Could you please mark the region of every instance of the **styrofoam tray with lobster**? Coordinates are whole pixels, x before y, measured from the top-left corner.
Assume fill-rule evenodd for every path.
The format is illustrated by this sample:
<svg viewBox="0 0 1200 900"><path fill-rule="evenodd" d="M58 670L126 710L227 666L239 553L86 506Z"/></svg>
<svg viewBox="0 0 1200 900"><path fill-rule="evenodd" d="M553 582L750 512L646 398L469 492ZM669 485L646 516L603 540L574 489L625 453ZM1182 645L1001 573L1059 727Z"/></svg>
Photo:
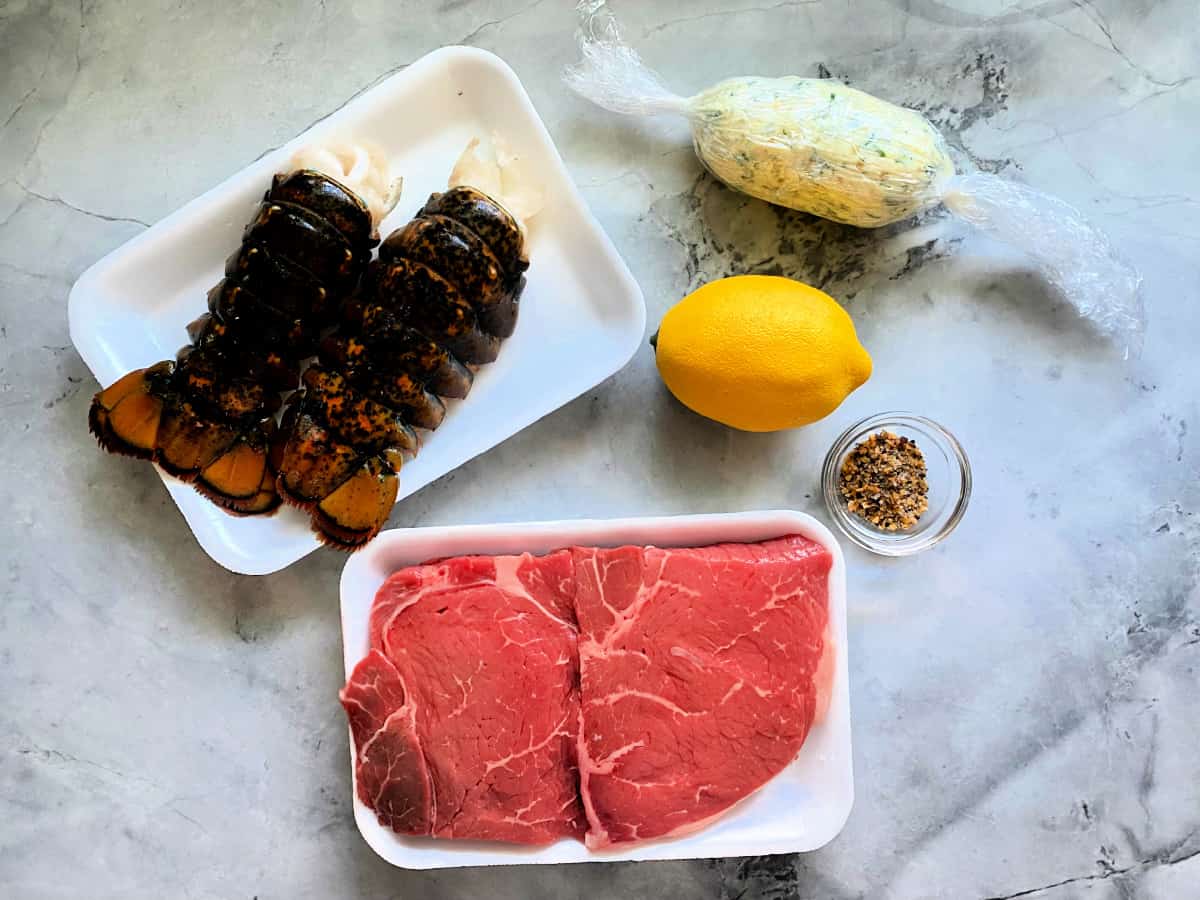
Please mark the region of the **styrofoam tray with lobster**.
<svg viewBox="0 0 1200 900"><path fill-rule="evenodd" d="M421 451L401 472L398 502L595 386L626 364L644 334L645 310L640 288L585 204L515 73L495 55L473 48L451 47L434 51L358 97L320 123L175 212L92 266L75 284L69 298L69 330L78 352L103 386L127 372L173 356L187 340L185 325L205 310L205 292L221 278L224 261L239 244L242 230L271 179L299 148L326 140L361 139L381 147L405 182L401 201L379 228L383 236L408 221L432 191L443 190L454 162L471 138L500 134L538 180L545 205L528 227L529 267L518 326L495 362L479 370L469 397L451 403L444 423L425 437ZM223 567L245 574L266 574L285 567L319 547L305 514L286 508L269 517L236 518L223 512L187 485L163 473L163 481L204 550Z"/></svg>
<svg viewBox="0 0 1200 900"><path fill-rule="evenodd" d="M347 678L369 649L369 617L375 595L389 575L401 568L445 557L480 554L546 553L570 545L605 547L651 545L662 547L698 547L724 542L749 543L798 533L828 548L834 558L828 581L830 637L835 656L828 710L812 727L796 759L767 784L706 827L684 837L624 845L602 852L591 852L579 842L567 838L543 847L401 836L382 826L352 787L355 819L364 839L382 858L399 867L422 869L467 866L708 858L811 851L827 844L843 829L854 801L848 681L845 560L834 534L813 517L796 511L776 510L684 516L412 528L385 531L346 563L340 585L344 659ZM355 749L350 737L351 774L354 779Z"/></svg>

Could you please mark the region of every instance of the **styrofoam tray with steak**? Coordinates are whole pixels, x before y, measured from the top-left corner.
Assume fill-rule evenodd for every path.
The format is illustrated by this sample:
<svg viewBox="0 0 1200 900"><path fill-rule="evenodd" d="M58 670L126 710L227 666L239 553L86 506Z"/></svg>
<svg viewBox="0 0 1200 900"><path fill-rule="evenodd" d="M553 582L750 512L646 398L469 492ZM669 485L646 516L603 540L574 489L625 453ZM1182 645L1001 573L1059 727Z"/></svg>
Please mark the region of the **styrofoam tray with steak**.
<svg viewBox="0 0 1200 900"><path fill-rule="evenodd" d="M848 818L853 799L847 671L844 559L832 533L810 516L791 511L390 530L347 562L340 585L347 684L341 697L349 717L355 817L364 839L384 860L408 868L741 856L814 850L834 838Z"/></svg>

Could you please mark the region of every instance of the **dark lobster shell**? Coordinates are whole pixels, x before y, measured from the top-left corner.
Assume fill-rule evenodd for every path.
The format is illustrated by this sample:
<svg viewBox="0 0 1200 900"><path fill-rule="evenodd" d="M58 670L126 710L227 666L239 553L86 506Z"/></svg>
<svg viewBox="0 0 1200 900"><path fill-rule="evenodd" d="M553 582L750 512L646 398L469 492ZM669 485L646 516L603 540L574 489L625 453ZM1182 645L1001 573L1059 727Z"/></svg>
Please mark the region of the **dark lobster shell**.
<svg viewBox="0 0 1200 900"><path fill-rule="evenodd" d="M280 404L279 391L296 388L302 360L315 351L317 335L341 300L354 290L377 239L366 204L337 182L309 169L276 176L244 233L243 245L226 261L226 275L208 294L209 311L188 325L189 344L177 355L177 363L164 363L131 373L94 397L88 423L102 446L114 452L153 459L229 511L242 515L272 512L280 503L268 457L276 432L273 416Z"/></svg>
<svg viewBox="0 0 1200 900"><path fill-rule="evenodd" d="M509 281L513 280L528 268L523 231L516 219L501 205L483 192L468 186L459 186L445 192L432 194L418 213L418 217L440 215L457 221L475 233L490 249L497 260L503 265Z"/></svg>
<svg viewBox="0 0 1200 900"><path fill-rule="evenodd" d="M315 213L332 226L354 247L369 250L379 243L370 211L361 198L329 176L311 169L299 169L287 175L279 174L275 175L270 189L263 200L285 203L305 208Z"/></svg>
<svg viewBox="0 0 1200 900"><path fill-rule="evenodd" d="M241 284L256 295L267 299L274 308L281 312L316 322L322 322L331 316L329 294L326 288L305 269L272 252L266 245L253 241L247 241L226 261L226 279Z"/></svg>
<svg viewBox="0 0 1200 900"><path fill-rule="evenodd" d="M362 305L362 327L368 333L374 333L373 321L380 320L380 326L387 327L388 320L401 322L441 345L464 363L478 365L494 361L499 354L500 338L485 332L479 326L476 309L458 288L432 268L422 262L408 259L380 260L371 263L364 279L363 295L375 302Z"/></svg>
<svg viewBox="0 0 1200 900"><path fill-rule="evenodd" d="M350 550L373 538L386 520L397 490L395 473L404 454L417 451L417 437L411 428L436 429L447 413L443 399L464 398L474 381L471 368L495 360L502 340L514 330L527 261L522 229L500 204L473 188L456 188L431 196L416 219L388 237L381 246L379 259L368 264L359 292L342 305L336 331L320 340L319 361L303 374L304 389L292 400L281 427L287 435L278 452L279 490L283 498L312 512L314 528L326 543Z"/></svg>

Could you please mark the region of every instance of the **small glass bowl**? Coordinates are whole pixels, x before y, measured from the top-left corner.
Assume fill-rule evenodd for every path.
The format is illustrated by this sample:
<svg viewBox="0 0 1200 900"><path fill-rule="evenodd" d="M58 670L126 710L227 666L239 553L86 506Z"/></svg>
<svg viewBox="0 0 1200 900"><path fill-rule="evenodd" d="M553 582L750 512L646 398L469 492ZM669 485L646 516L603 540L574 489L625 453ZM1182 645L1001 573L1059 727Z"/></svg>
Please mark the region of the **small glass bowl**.
<svg viewBox="0 0 1200 900"><path fill-rule="evenodd" d="M822 490L827 508L838 529L857 545L877 554L896 557L914 554L933 546L950 534L964 515L971 494L972 478L968 460L962 447L950 432L928 418L902 412L888 412L869 417L851 426L834 442L825 459L822 471ZM853 448L873 434L885 431L914 441L926 460L928 491L928 509L911 529L891 532L879 529L848 510L840 495L839 478L844 461Z"/></svg>

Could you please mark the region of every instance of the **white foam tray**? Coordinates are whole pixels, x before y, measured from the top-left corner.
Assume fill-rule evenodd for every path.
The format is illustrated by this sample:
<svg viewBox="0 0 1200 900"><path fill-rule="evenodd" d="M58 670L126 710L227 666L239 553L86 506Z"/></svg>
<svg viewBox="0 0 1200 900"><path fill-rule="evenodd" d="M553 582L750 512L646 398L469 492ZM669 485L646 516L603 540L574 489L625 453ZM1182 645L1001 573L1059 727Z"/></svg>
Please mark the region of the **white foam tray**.
<svg viewBox="0 0 1200 900"><path fill-rule="evenodd" d="M546 130L514 72L496 56L474 48L452 47L434 51L360 96L294 140L267 155L150 228L91 267L74 285L69 298L69 333L79 353L101 384L106 386L128 371L171 357L186 341L185 325L205 310L205 292L220 279L225 258L239 245L242 230L276 170L282 169L299 146L329 138L361 137L385 149L404 180L404 198L379 229L384 236L409 220L432 191L443 189L451 167L470 137L501 133L540 180L547 205L529 226L530 267L517 328L494 364L482 368L466 401L452 401L445 421L401 474L399 501L583 393L623 367L644 337L645 311L641 291L611 243L584 204ZM269 518L236 518L222 512L183 483L159 473L200 544L214 560L236 573L261 574L277 571L318 548L305 515L288 508Z"/></svg>
<svg viewBox="0 0 1200 900"><path fill-rule="evenodd" d="M815 850L832 840L846 823L853 801L853 787L847 657L845 561L833 533L811 516L796 511L761 511L727 514L423 528L387 531L345 564L340 587L346 677L368 650L368 617L375 594L387 577L398 569L437 558L468 554L544 553L566 546L701 546L721 542L753 542L795 533L819 542L834 554L829 581L830 617L837 655L830 707L824 720L814 725L796 760L764 787L707 828L686 837L641 844L609 852L591 852L572 838L532 850L495 843L403 837L383 827L352 789L355 820L365 840L385 861L410 869L491 865L680 859L756 855Z"/></svg>

